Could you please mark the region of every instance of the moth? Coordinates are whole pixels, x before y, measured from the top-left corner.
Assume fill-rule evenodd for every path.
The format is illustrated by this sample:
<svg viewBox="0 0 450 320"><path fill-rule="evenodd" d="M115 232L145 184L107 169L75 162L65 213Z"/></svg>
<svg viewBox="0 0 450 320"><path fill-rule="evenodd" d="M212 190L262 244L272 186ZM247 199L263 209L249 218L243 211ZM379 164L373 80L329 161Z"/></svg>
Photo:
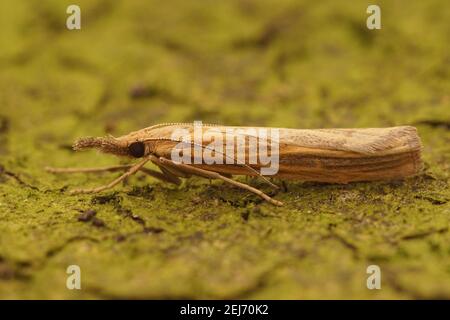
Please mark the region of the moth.
<svg viewBox="0 0 450 320"><path fill-rule="evenodd" d="M281 206L282 202L274 199L260 190L249 185L232 179L234 175L259 176L273 187L278 188L260 172L269 164L257 155L262 152L261 146L271 145L270 157L277 160L277 170L270 178L343 184L360 181L395 180L418 174L422 167L421 153L422 145L415 126L403 126L384 128L328 129L300 129L252 127L237 127L210 125L202 125L201 133L210 132L199 139L195 138L196 125L191 123L170 123L151 126L120 137L87 137L79 139L73 145L74 150L96 149L106 153L139 160L134 164L95 168L45 168L51 173L62 173L124 172L109 184L90 189L75 189L70 193L97 193L111 188L135 173L141 172L163 181L179 185L182 178L197 176L209 179L219 179L225 182L253 193L274 205ZM174 161L173 155L181 151L185 160L192 160L186 162ZM206 151L213 155L215 160L223 160L211 163L202 157ZM276 140L274 144L266 133L276 131ZM145 167L150 161L161 170L157 171ZM216 148L211 152L211 145L216 146L223 144L222 148ZM256 142L257 148L251 147L250 141ZM181 132L177 137L173 136L175 131ZM229 148L230 141L234 142L233 148ZM266 132L261 138L257 133ZM241 143L235 144L240 139Z"/></svg>

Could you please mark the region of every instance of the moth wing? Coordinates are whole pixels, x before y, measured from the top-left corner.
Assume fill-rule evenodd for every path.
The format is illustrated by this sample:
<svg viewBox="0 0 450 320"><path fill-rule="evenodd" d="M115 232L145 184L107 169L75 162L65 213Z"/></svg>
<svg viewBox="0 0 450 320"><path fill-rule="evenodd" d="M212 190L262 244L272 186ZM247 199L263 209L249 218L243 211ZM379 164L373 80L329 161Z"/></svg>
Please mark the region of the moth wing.
<svg viewBox="0 0 450 320"><path fill-rule="evenodd" d="M280 143L294 146L317 149L323 149L335 151L340 151L353 152L366 155L380 155L392 153L421 151L421 142L416 128L409 126L400 126L402 127L380 128L348 129L318 129L312 130L280 129Z"/></svg>
<svg viewBox="0 0 450 320"><path fill-rule="evenodd" d="M264 129L268 132L267 143L270 143L272 137L269 130L279 129L279 146L297 147L335 151L344 151L367 155L379 155L402 152L407 152L420 151L422 146L416 128L411 126L402 126L386 128L366 128L344 129L297 129L275 128L251 127L213 126L207 125L203 125L203 132L222 134L225 139L235 137L260 138L258 135L260 129ZM194 137L194 126L191 124L171 124L163 126L151 127L142 130L139 132L145 131L145 136L149 139L153 139L187 141L193 141ZM212 140L205 139L202 144L208 144Z"/></svg>

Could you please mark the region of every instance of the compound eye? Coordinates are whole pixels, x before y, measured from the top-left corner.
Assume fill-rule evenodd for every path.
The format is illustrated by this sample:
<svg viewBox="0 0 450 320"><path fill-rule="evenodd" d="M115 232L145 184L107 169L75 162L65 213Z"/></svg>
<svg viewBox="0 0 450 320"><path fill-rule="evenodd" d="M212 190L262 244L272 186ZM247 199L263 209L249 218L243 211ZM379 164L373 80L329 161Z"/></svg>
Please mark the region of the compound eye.
<svg viewBox="0 0 450 320"><path fill-rule="evenodd" d="M139 158L144 156L145 152L145 144L142 142L134 142L128 146L128 151L130 155L136 158Z"/></svg>

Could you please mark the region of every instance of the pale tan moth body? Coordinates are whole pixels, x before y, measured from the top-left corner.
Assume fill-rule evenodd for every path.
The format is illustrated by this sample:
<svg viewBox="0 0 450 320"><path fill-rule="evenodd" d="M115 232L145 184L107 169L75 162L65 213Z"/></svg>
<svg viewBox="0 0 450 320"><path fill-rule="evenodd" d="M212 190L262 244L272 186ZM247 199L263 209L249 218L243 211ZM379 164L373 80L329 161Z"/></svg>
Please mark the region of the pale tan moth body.
<svg viewBox="0 0 450 320"><path fill-rule="evenodd" d="M279 135L279 169L273 178L334 183L346 183L358 181L368 181L400 179L417 174L422 169L421 152L422 147L416 128L409 126L398 126L400 127L353 129L313 129L315 130L277 128ZM102 152L143 159L137 164L104 168L66 169L46 168L53 173L76 172L126 171L123 175L106 186L93 189L74 190L74 193L88 193L97 192L110 188L129 176L139 171L143 172L165 181L180 184L179 178L186 178L195 175L211 179L217 178L255 193L275 205L283 204L249 185L232 180L232 175L258 176L261 164L248 161L253 151L245 145L245 160L238 163L236 152L233 163L226 163L227 155L223 154L223 164L212 164L200 163L184 164L176 163L171 160L171 152L182 141L194 150L196 145L192 138L194 128L193 124L176 123L155 125L120 137L81 138L73 144L76 151L94 147ZM246 131L250 127L231 127L211 125L203 125L202 130L221 133L225 141L239 138L250 139L258 139L257 136L248 135L237 137L227 132L239 129ZM160 168L161 172L154 171L143 167L149 160ZM173 139L173 131L183 129L187 135ZM201 148L205 149L214 139L202 138ZM262 128L270 132L273 128ZM194 160L194 151L191 156ZM257 130L261 128L251 128Z"/></svg>

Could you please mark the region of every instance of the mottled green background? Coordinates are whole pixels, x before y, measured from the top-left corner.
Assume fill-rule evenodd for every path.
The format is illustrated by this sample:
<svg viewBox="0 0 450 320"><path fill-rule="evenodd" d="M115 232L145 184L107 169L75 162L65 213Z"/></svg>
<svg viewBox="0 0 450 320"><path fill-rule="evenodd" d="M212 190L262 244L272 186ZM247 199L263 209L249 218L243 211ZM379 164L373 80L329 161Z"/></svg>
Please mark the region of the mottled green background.
<svg viewBox="0 0 450 320"><path fill-rule="evenodd" d="M450 175L450 7L447 1L376 1L382 9L382 30L369 31L366 27L366 7L375 1L279 1L256 0L228 1L104 1L80 0L28 1L1 1L0 17L0 298L341 298L450 298ZM54 176L42 171L45 166L93 166L119 163L117 159L93 152L75 153L69 147L78 136L113 134L118 135L160 122L190 122L194 120L231 125L254 125L298 128L391 126L408 124L417 126L424 145L425 172L405 181L335 185L292 182L274 197L287 205L279 209L263 202L257 197L220 182L191 179L178 188L138 175L113 190L100 195L69 196L65 191L74 187L101 185L118 174ZM81 5L82 30L70 31L65 28L67 5L74 3ZM74 264L81 266L82 290L66 290L66 266ZM382 290L366 289L366 267L372 263L381 266ZM78 222L79 213L89 209L98 211L95 222ZM250 184L271 192L260 180L249 180Z"/></svg>

